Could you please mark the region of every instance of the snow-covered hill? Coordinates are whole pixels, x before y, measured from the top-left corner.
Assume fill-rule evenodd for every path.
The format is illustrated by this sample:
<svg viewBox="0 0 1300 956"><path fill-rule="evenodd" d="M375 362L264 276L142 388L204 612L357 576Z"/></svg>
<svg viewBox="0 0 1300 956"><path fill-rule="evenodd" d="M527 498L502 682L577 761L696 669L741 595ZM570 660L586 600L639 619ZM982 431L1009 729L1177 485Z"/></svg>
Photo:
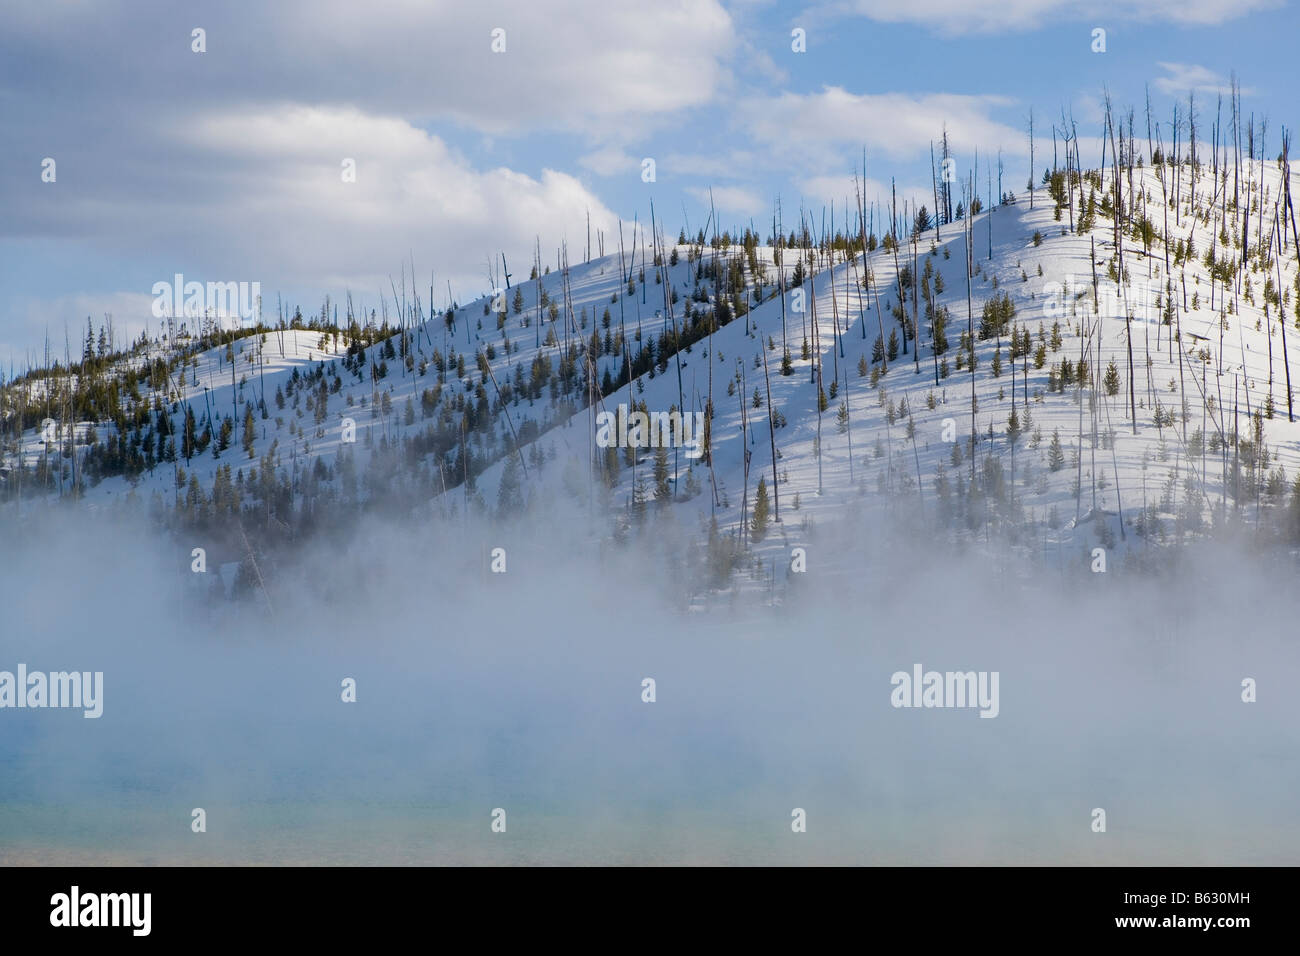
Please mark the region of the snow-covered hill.
<svg viewBox="0 0 1300 956"><path fill-rule="evenodd" d="M972 217L968 290L966 221L949 222L858 255L858 227L791 246L751 235L669 244L656 256L653 237L638 235L630 251L563 268L562 261L510 289L431 317L413 300L394 304L405 318L387 326L359 314L335 326L242 332L182 350L147 341L119 360L20 378L3 388L4 496L11 510L74 491L92 508L142 501L171 523L289 528L338 508L381 505L451 514L467 508L500 517L563 499L594 511L616 536L673 512L677 522L721 535L786 576L790 553L814 526L834 526L849 511L909 507L934 529L977 537L998 529L1024 549L1127 549L1201 533L1236 517L1284 540L1300 458L1300 426L1293 421L1289 361L1300 335L1295 237L1278 162L1256 161L1239 170L1147 165L1121 171L1122 230L1114 227L1112 174L1091 172L1047 191ZM601 449L600 413L705 411L713 409L703 455L693 459L686 448ZM760 479L769 516L754 523ZM103 412L67 426L79 406Z"/></svg>

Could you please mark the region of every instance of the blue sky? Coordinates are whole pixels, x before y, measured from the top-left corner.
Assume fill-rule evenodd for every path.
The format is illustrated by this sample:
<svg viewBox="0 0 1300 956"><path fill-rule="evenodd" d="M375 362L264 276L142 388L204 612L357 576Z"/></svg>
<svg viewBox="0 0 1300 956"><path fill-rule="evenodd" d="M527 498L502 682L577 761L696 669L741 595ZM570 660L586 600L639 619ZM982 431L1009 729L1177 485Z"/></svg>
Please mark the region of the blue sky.
<svg viewBox="0 0 1300 956"><path fill-rule="evenodd" d="M1203 138L1208 140L1216 93L1235 69L1243 88L1243 109L1269 119L1266 149L1276 156L1282 127L1296 124L1295 6L1275 0L1148 0L1137 2L917 0L903 4L864 0L805 5L748 0L639 3L557 0L551 3L355 3L350 0L202 3L49 1L0 15L0 362L21 368L49 334L56 351L109 311L125 335L151 324L152 286L179 272L196 281L260 281L267 313L278 294L309 312L347 293L371 308L412 257L423 287L433 274L436 304L444 305L448 281L461 302L487 291L487 259L505 250L516 277L526 276L536 238L547 262L567 236L572 260L583 256L587 213L615 251L617 219L647 218L651 198L670 233L705 224L711 187L724 225L769 224L777 195L787 218L852 199L852 172L866 149L869 200L886 197L891 175L904 195L930 193L929 145L946 123L960 171L1002 149L1005 188L1021 194L1028 174L1027 115L1036 113L1038 170L1051 157L1051 125L1072 110L1087 164L1096 164L1103 90L1122 108L1135 107L1141 137L1146 86L1167 143L1173 102L1195 89ZM1106 53L1092 53L1094 28L1106 29ZM806 53L790 49L795 27L806 31ZM40 181L46 157L56 160L56 182ZM356 160L356 182L341 181L344 159ZM642 182L642 160L655 159L655 182ZM205 30L205 53L192 51L194 28ZM494 28L505 29L505 51L491 50Z"/></svg>

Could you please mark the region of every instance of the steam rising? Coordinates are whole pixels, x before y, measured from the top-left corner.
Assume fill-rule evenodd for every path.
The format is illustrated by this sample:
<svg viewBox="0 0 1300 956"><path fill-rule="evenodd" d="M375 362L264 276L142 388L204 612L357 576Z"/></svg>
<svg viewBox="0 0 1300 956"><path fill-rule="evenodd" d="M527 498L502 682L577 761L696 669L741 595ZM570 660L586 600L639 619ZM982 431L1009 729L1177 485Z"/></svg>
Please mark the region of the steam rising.
<svg viewBox="0 0 1300 956"><path fill-rule="evenodd" d="M1293 574L1221 543L1206 551L1170 552L1165 572L1092 574L1078 561L1050 567L1039 555L946 552L899 522L858 517L806 540L809 570L774 592L737 573L736 588L687 609L683 580L693 574L691 529L663 529L615 546L575 516L555 513L514 526L368 519L263 563L268 597L210 601L211 579L189 573L190 541L152 535L133 516L51 514L9 523L0 567L0 668L104 671L104 717L90 722L74 711L0 711L0 862L505 863L1296 863L1300 847L1292 801L1300 776ZM889 676L919 661L927 668L1001 672L1001 713L988 721L973 710L893 709ZM499 806L508 813L507 833L491 833L490 813ZM508 572L491 574L489 553L505 547ZM189 831L193 807L207 810L207 833ZM793 808L807 810L808 833L791 833ZM1107 833L1090 831L1092 808L1107 810ZM340 682L356 679L358 702L341 702ZM1258 702L1242 703L1241 681L1258 681ZM656 680L656 702L641 701L644 677Z"/></svg>

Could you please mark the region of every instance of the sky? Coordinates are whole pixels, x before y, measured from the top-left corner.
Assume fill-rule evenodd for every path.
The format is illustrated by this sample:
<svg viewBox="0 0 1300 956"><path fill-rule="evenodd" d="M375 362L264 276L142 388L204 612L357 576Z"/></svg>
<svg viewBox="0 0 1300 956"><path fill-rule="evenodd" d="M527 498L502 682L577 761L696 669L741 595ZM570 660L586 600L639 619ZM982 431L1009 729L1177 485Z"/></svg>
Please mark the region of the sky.
<svg viewBox="0 0 1300 956"><path fill-rule="evenodd" d="M554 0L545 4L496 0L474 3L305 0L176 4L153 0L48 0L0 9L0 368L21 372L49 341L56 355L110 313L120 339L156 328L153 286L180 273L187 281L260 283L264 313L274 318L277 300L317 313L326 295L369 311L412 264L424 299L468 301L491 290L490 264L505 256L516 281L527 277L536 243L552 266L564 241L572 262L584 258L590 217L593 251L603 230L607 254L653 209L669 234L706 225L712 195L723 228L754 225L767 236L778 197L787 233L801 213L842 225L865 150L867 203L887 201L892 177L902 197L930 194L930 146L945 128L963 176L980 156L980 191L1001 150L1004 189L1022 193L1029 174L1028 116L1036 116L1035 180L1051 157L1051 126L1073 116L1085 165L1098 164L1103 96L1135 110L1142 137L1146 90L1167 144L1173 105L1195 92L1203 138L1208 138L1217 94L1237 72L1244 111L1269 120L1265 149L1277 155L1281 128L1297 122L1293 41L1300 31L1295 5L1281 0L909 0L842 0L807 5L756 0Z"/></svg>

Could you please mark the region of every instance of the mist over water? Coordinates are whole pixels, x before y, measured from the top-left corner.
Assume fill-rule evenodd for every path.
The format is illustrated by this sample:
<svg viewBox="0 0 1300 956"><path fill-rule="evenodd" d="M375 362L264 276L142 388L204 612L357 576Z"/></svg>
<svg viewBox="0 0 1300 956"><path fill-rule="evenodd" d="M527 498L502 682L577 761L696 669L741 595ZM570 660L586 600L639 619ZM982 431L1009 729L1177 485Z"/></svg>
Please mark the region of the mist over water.
<svg viewBox="0 0 1300 956"><path fill-rule="evenodd" d="M0 669L103 671L103 717L88 721L79 710L0 710L0 862L293 863L1297 863L1300 853L1293 803L1300 781L1300 655L1296 655L1294 568L1227 545L1183 553L1164 574L1048 568L1035 559L952 552L898 525L860 517L807 539L809 567L780 602L759 584L685 610L691 528L615 546L558 512L516 527L365 520L303 545L289 558L263 558L268 594L214 603L190 569L190 542L144 532L139 521L57 513L7 524L0 564ZM891 674L924 670L999 672L999 716L983 720L976 709L893 708ZM507 549L507 573L489 572L491 548ZM190 832L194 807L207 811L207 833ZM807 833L791 833L792 809L807 811ZM1243 704L1241 681L1258 681L1258 702ZM493 808L507 811L507 833L490 831ZM341 681L356 679L357 703L341 702ZM1107 832L1091 832L1091 810L1105 808ZM642 702L642 679L655 679L656 702Z"/></svg>

